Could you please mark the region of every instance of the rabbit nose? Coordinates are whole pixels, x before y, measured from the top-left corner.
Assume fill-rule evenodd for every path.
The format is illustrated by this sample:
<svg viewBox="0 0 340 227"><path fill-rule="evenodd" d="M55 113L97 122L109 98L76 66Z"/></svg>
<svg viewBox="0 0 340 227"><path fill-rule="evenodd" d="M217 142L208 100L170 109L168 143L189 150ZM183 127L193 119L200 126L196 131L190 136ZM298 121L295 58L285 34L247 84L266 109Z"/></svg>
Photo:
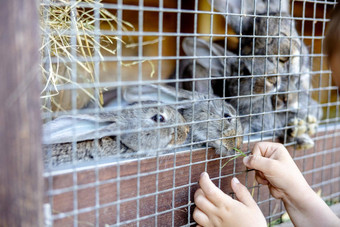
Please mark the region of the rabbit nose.
<svg viewBox="0 0 340 227"><path fill-rule="evenodd" d="M177 128L179 129L177 129L180 134L186 137L186 136L189 132L190 131L190 127L188 125L184 125L179 127Z"/></svg>

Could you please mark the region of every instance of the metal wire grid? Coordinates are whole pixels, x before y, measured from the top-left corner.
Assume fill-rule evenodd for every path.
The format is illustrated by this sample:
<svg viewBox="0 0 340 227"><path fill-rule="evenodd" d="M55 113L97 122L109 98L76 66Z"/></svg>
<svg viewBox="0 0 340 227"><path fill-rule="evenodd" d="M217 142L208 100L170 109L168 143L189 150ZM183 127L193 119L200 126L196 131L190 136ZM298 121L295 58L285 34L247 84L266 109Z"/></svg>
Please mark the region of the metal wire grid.
<svg viewBox="0 0 340 227"><path fill-rule="evenodd" d="M146 1L138 1L138 5L129 5L120 0L115 4L94 2L94 4L80 3L74 0L69 2L52 2L45 0L43 3L46 10L44 18L48 19L48 8L54 5L60 5L74 4L95 9L94 13L96 20L95 28L92 32L98 44L100 35L111 35L121 39L125 36L138 36L138 56L124 56L122 50L122 42L117 42L117 56L111 56L99 57L99 45L94 45L94 56L88 59L83 57L76 59L82 62L93 61L94 67L95 83L80 83L80 87L96 89L95 95L99 100L99 89L106 87L116 88L119 107L122 102L122 87L127 86L138 86L151 83L164 84L175 81L162 78L162 62L168 60L176 60L175 75L179 74L180 61L186 59L194 59L193 75L195 72L197 59L206 57L194 56L181 56L181 37L195 37L208 36L211 47L214 38L224 38L226 45L227 37L248 38L255 38L255 36L215 34L213 30L214 15L227 15L229 14L213 11L199 10L199 0L194 0L194 9L181 9L182 1L177 0L177 8L165 8L163 0L159 0L159 7L144 6ZM95 216L93 226L99 226L101 217L100 209L115 206L115 221L114 225L134 224L138 226L140 222L149 218L154 218L154 225L176 225L175 219L178 210L187 209L187 220L186 225L194 225L191 215L193 210L192 193L192 188L198 184L191 179L193 169L194 157L193 149L196 144L191 137L189 162L183 165L176 165L178 158L177 152L173 153L173 165L166 168L160 168L161 156L158 152L156 158L156 169L148 172L142 172L143 158L137 158L137 173L132 175L124 176L126 161L119 159L115 160L116 172L116 178L105 180L100 179L100 169L111 164L97 160L88 164L80 164L76 161L76 142L72 142L73 160L72 165L62 168L47 167L44 175L48 181L47 192L48 201L53 211L55 201L54 197L67 193L73 193L73 210L66 212L53 212L51 218L54 222L68 217L72 218L73 226L79 226L83 224L79 219L79 215L95 211ZM323 69L323 54L314 53L315 41L323 39L325 34L325 25L328 21L326 15L327 5L335 5L337 1L303 1L303 10L308 2L314 3L313 17L308 17L304 14L300 17L294 17L293 20L302 21L301 34L304 34L304 23L310 21L317 23L322 23L322 35L315 35L315 25L310 36L302 35L288 38L311 39L310 51L307 55L311 58L311 66L314 62L314 58L320 58L320 70L311 69L310 76L319 75L328 77L328 83L325 87L320 79L317 87L308 90L319 92L318 101L322 101L321 92L327 91L328 102L319 105L324 108L326 117L320 121L323 131L337 130L339 100L330 100L331 93L338 90L331 85L331 71ZM339 133L321 135L317 133L313 141L324 141L320 152L319 147L314 147L313 153L304 150L303 154L299 154L294 150L293 155L296 161L302 161L302 171L304 175L312 174L312 187L324 189L330 184L336 183L340 184L340 179L333 170L339 169L340 165L338 158L340 148L337 146L336 139ZM118 21L123 21L124 11L130 10L138 12L138 31L124 31L118 22L116 31L101 30L99 20L99 8L116 10ZM269 213L266 217L269 222L278 218L283 214L282 203L277 211L271 212L275 202L274 198L263 199L259 196L264 187L248 185L248 174L245 175L245 184L250 189L256 189L258 205L268 206ZM99 108L89 109L77 109L77 92L73 84L58 85L58 90L72 90L72 108L65 114L76 114L97 113L105 111ZM100 82L100 65L103 61L119 63L116 72L117 80L113 82ZM122 61L138 61L138 71L136 81L123 81L122 74ZM158 36L158 56L144 56L143 51L143 40L144 36ZM79 209L79 190L95 188L95 205ZM143 67L142 61L153 60L158 61L157 78L147 81L142 77ZM115 184L116 201L103 204L100 200L100 186ZM131 201L136 201L136 217L129 220L120 220L121 204ZM129 198L122 198L121 182L137 178L136 194ZM157 31L144 31L144 25L149 22L143 19L145 12L158 12L158 26ZM176 37L176 56L163 56L163 37ZM54 175L72 173L72 185L61 189L55 189ZM155 212L148 215L141 215L140 201L151 196L155 196ZM175 13L177 18L176 31L170 32L165 32L163 26L165 13ZM142 181L145 177L155 175L155 192L144 194L140 192ZM210 15L210 33L203 34L198 32L198 17L202 14ZM160 195L170 191L172 199L170 209L158 213L158 207ZM95 182L84 184L78 184L79 172L85 170L94 170ZM71 36L70 42L73 47L77 45L76 31L76 7L72 12L72 29L63 33ZM193 32L183 33L181 29L185 21L180 20L183 14L193 14ZM169 171L173 173L174 178L168 179L172 186L168 189L160 191L158 183L161 179L161 174ZM208 170L208 162L217 161L221 167L226 159L222 156L212 158L208 156L208 147L206 146L206 159L194 163L204 165L204 170ZM229 177L244 173L236 171L236 161L233 161L233 172L226 175L219 169L218 176L213 179L218 181L218 187ZM188 176L188 183L180 186L176 186L176 173L187 166ZM188 204L176 206L176 190L187 189L187 196ZM51 52L46 45L44 52L43 66L48 69L49 65L61 60L54 57L47 57ZM245 143L254 141L251 137L254 134L260 135L260 140L269 139L264 136L265 129L255 133L244 133ZM72 80L77 82L77 62L67 59L62 61L71 63ZM160 223L158 217L171 212L171 223ZM324 4L323 18L316 17L316 4ZM324 199L340 198L340 191L334 191L330 186L330 193ZM252 55L240 56L257 58L280 57L280 55L256 55L253 51ZM50 120L59 113L49 113L44 112L43 117ZM209 56L210 62L215 58L222 58L226 61L231 57L226 56ZM313 169L306 168L306 159L312 159ZM329 170L331 174L331 179L324 180L324 172ZM335 107L335 118L329 118L331 107ZM326 148L326 142L329 138L333 138L331 148ZM189 80L176 77L175 82L179 83ZM277 17L266 15L262 17L283 19L282 15ZM326 162L326 157L330 154L332 163ZM49 92L55 91L56 87L50 85ZM217 99L225 99L225 97L210 98L206 101ZM263 75L250 75L249 78L255 78ZM292 12L297 1L292 1ZM316 183L316 178L321 174L321 180ZM316 161L322 158L321 167ZM238 75L233 78L244 78L245 76ZM225 79L222 75L213 79ZM209 69L209 80L213 80ZM76 56L76 48L71 50ZM201 80L194 78L193 83ZM158 104L154 106L160 107L165 104ZM262 36L267 39L274 36ZM249 97L257 97L254 93ZM238 50L241 54L241 44ZM294 143L288 143L285 145L294 145ZM237 99L242 96L231 97ZM116 141L120 140L119 134ZM98 146L98 140L94 141ZM178 86L176 92L179 93ZM193 103L196 101L187 101Z"/></svg>

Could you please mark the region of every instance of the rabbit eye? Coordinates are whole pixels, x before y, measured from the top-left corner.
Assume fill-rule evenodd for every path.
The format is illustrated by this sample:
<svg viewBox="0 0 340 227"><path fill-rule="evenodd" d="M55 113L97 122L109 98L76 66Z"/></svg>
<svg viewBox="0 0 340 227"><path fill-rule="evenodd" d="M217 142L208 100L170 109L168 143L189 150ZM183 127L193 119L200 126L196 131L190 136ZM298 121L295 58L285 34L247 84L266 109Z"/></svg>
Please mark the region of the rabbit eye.
<svg viewBox="0 0 340 227"><path fill-rule="evenodd" d="M227 113L224 113L224 117L227 118L231 118L231 115Z"/></svg>
<svg viewBox="0 0 340 227"><path fill-rule="evenodd" d="M157 114L152 117L151 118L153 121L158 122L158 121L161 122L165 122L165 120L164 116L161 115L161 114Z"/></svg>
<svg viewBox="0 0 340 227"><path fill-rule="evenodd" d="M231 115L227 113L224 113L224 116L229 123L231 123L232 119Z"/></svg>

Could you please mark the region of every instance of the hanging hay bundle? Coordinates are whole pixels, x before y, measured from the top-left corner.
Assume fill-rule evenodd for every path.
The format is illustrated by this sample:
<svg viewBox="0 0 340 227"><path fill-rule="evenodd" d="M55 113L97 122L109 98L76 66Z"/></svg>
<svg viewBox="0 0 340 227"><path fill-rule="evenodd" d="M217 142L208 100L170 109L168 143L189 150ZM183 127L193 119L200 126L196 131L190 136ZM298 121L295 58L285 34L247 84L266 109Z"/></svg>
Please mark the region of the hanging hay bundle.
<svg viewBox="0 0 340 227"><path fill-rule="evenodd" d="M98 80L94 73L94 68L95 64L94 57L101 60L105 58L101 55L101 50L116 56L116 47L118 42L125 46L125 43L116 36L111 36L100 34L100 24L104 22L109 25L111 31L116 31L119 26L122 31L134 30L133 25L125 21L119 21L118 18L102 6L100 2L92 0L79 0L75 2L68 0L52 0L47 3L42 2L40 6L40 25L42 32L42 44L41 48L42 64L41 66L43 79L43 89L41 93L44 111L49 111L53 112L64 111L72 108L72 97L74 94L70 88L76 91L76 102L77 108L81 108L90 100L101 106L103 102L102 96L103 88L94 89L94 86L83 86L83 84L94 84Z"/></svg>

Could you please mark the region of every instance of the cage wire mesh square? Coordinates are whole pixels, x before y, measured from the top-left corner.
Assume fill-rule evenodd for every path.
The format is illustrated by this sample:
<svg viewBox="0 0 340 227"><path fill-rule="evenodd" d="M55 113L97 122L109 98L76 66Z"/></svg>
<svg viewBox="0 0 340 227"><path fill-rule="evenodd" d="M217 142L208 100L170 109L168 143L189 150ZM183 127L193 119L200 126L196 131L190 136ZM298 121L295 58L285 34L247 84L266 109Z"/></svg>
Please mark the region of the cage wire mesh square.
<svg viewBox="0 0 340 227"><path fill-rule="evenodd" d="M233 195L229 183L235 175L248 187L270 225L282 222L285 212L282 203L270 196L267 187L257 184L254 178L254 171L248 170L242 164L242 156L249 154L257 141L274 141L283 143L288 149L310 185L330 204L338 202L340 195L340 151L338 121L338 88L332 85L331 72L328 68L323 48L323 41L330 13L337 1L235 0L185 0L169 1L157 0L41 0L40 5L40 19L42 34L41 57L42 83L43 145L45 172L45 225L50 226L186 226L195 225L192 215L194 208L193 196L201 172L207 171L215 184L225 192Z"/></svg>

